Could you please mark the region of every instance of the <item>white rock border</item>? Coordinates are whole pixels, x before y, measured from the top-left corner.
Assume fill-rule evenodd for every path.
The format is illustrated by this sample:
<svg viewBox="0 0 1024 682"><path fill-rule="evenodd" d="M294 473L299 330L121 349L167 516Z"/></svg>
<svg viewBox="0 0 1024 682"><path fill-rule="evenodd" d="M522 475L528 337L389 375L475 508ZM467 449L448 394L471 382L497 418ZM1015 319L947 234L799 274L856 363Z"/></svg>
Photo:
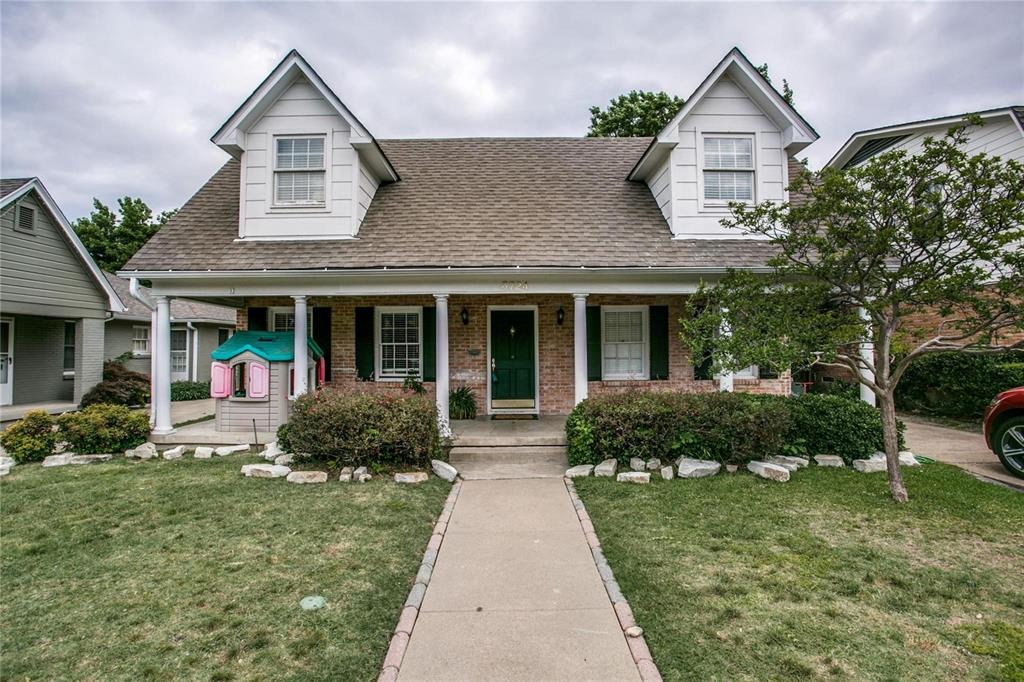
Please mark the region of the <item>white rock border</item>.
<svg viewBox="0 0 1024 682"><path fill-rule="evenodd" d="M623 594L605 557L586 508L577 493L573 481L567 478L562 478L573 504L596 566L603 582L642 682L661 682L662 678L658 669L652 658L641 628L636 625L631 608Z"/></svg>
<svg viewBox="0 0 1024 682"><path fill-rule="evenodd" d="M453 484L427 546L413 585L404 604L379 673L378 682L394 682L398 679L403 659L408 646L431 575L446 532L448 523L463 483L457 480Z"/></svg>

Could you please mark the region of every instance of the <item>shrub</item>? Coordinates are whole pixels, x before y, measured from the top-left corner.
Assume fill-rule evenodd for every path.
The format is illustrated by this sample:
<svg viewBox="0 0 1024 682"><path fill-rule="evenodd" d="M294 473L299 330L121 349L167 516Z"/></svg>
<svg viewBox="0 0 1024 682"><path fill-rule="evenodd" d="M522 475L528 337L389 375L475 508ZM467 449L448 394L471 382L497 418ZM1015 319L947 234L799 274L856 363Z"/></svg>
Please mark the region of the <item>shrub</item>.
<svg viewBox="0 0 1024 682"><path fill-rule="evenodd" d="M114 453L133 448L145 442L149 432L148 414L137 412L133 412L123 405L95 404L77 412L67 413L58 417L59 437L68 443L69 450L82 454Z"/></svg>
<svg viewBox="0 0 1024 682"><path fill-rule="evenodd" d="M278 443L282 448L295 453L307 454L313 459L331 462L340 466L391 466L404 465L425 466L440 452L440 440L435 403L427 396L415 395L394 396L346 392L339 389L325 388L303 395L295 400L290 420L278 431Z"/></svg>
<svg viewBox="0 0 1024 682"><path fill-rule="evenodd" d="M870 456L873 452L885 449L879 411L861 400L837 395L808 394L788 398L790 417L787 432L787 443L798 445L804 452L804 456L812 456L820 454L833 454L841 456L848 463L855 459ZM903 423L898 421L901 448L903 444Z"/></svg>
<svg viewBox="0 0 1024 682"><path fill-rule="evenodd" d="M87 392L83 397L81 403L82 408L97 404L107 404L132 406L145 404L148 400L150 388L150 380L147 375L129 370L123 365L114 361L106 361L103 367L103 380Z"/></svg>
<svg viewBox="0 0 1024 682"><path fill-rule="evenodd" d="M899 409L959 418L980 418L986 407L998 393L1024 384L1024 351L1008 351L1000 354L986 355L954 352L926 355L914 361L908 368L897 387L895 396Z"/></svg>
<svg viewBox="0 0 1024 682"><path fill-rule="evenodd" d="M55 421L53 417L43 410L34 410L25 414L23 418L19 420L0 433L0 442L7 453L11 457L18 463L40 461L54 452L57 442L57 435L54 429Z"/></svg>
<svg viewBox="0 0 1024 682"><path fill-rule="evenodd" d="M475 396L472 390L466 386L462 386L450 392L449 399L449 412L451 420L475 419L477 415L477 406Z"/></svg>
<svg viewBox="0 0 1024 682"><path fill-rule="evenodd" d="M170 391L172 401L184 401L205 399L210 397L210 386L209 382L176 381L171 383Z"/></svg>

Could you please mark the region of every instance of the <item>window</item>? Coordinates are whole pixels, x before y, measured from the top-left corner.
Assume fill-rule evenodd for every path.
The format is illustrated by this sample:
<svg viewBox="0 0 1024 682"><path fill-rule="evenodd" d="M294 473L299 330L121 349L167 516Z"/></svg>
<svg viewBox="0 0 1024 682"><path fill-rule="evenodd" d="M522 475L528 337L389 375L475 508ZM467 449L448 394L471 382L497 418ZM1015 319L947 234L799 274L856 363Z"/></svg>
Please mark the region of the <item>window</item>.
<svg viewBox="0 0 1024 682"><path fill-rule="evenodd" d="M73 377L75 373L76 326L75 321L64 321L64 328L63 359L63 377Z"/></svg>
<svg viewBox="0 0 1024 682"><path fill-rule="evenodd" d="M421 376L421 308L377 308L377 337L378 341L377 364L377 377L384 379L403 379L409 376Z"/></svg>
<svg viewBox="0 0 1024 682"><path fill-rule="evenodd" d="M150 353L150 326L133 326L132 350L132 354L136 356L148 356Z"/></svg>
<svg viewBox="0 0 1024 682"><path fill-rule="evenodd" d="M325 201L324 137L281 137L275 139L275 205L323 205Z"/></svg>
<svg viewBox="0 0 1024 682"><path fill-rule="evenodd" d="M16 227L20 230L33 231L35 226L35 209L24 204L17 205L16 222Z"/></svg>
<svg viewBox="0 0 1024 682"><path fill-rule="evenodd" d="M602 306L602 376L606 379L648 379L647 355L648 351L648 324L646 307Z"/></svg>
<svg viewBox="0 0 1024 682"><path fill-rule="evenodd" d="M248 381L248 363L241 362L236 364L231 367L231 377L232 383L231 396L237 398L243 398L247 397Z"/></svg>
<svg viewBox="0 0 1024 682"><path fill-rule="evenodd" d="M188 370L188 330L184 329L172 329L170 335L170 370L172 374L186 374Z"/></svg>
<svg viewBox="0 0 1024 682"><path fill-rule="evenodd" d="M229 328L218 328L218 346L222 345L230 338L232 334L232 330Z"/></svg>
<svg viewBox="0 0 1024 682"><path fill-rule="evenodd" d="M269 309L269 331L294 331L295 325L294 308L288 307L277 307ZM307 308L307 334L312 330L312 307Z"/></svg>
<svg viewBox="0 0 1024 682"><path fill-rule="evenodd" d="M725 203L731 201L754 201L754 161L752 137L728 137L708 136L703 139L703 196L705 201L711 203Z"/></svg>

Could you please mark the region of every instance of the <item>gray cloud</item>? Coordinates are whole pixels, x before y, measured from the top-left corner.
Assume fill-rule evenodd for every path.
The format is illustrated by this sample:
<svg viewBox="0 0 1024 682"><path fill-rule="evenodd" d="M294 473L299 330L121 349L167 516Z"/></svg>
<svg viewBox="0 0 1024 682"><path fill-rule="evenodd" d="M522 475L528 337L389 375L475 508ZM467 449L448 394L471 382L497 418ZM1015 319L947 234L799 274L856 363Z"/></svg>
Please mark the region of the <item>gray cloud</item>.
<svg viewBox="0 0 1024 682"><path fill-rule="evenodd" d="M71 219L88 213L93 195L108 203L125 194L141 196L157 210L181 205L227 157L207 139L291 47L298 48L377 137L414 137L583 135L589 122L588 109L632 88L661 89L686 97L733 44L757 63L768 62L778 83L785 76L795 89L798 108L823 137L806 151L815 167L824 163L852 131L879 125L1024 102L1024 3L690 3L438 4L242 3L206 4L4 3L0 4L0 171L5 176L40 175Z"/></svg>

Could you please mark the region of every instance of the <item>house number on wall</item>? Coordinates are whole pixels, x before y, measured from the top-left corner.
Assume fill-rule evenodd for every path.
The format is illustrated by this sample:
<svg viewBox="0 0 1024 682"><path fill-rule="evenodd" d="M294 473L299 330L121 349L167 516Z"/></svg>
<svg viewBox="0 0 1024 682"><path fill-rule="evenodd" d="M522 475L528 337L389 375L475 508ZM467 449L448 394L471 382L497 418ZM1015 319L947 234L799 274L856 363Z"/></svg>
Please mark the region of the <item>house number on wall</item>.
<svg viewBox="0 0 1024 682"><path fill-rule="evenodd" d="M501 282L501 288L507 290L528 290L528 282L519 280L507 280Z"/></svg>

